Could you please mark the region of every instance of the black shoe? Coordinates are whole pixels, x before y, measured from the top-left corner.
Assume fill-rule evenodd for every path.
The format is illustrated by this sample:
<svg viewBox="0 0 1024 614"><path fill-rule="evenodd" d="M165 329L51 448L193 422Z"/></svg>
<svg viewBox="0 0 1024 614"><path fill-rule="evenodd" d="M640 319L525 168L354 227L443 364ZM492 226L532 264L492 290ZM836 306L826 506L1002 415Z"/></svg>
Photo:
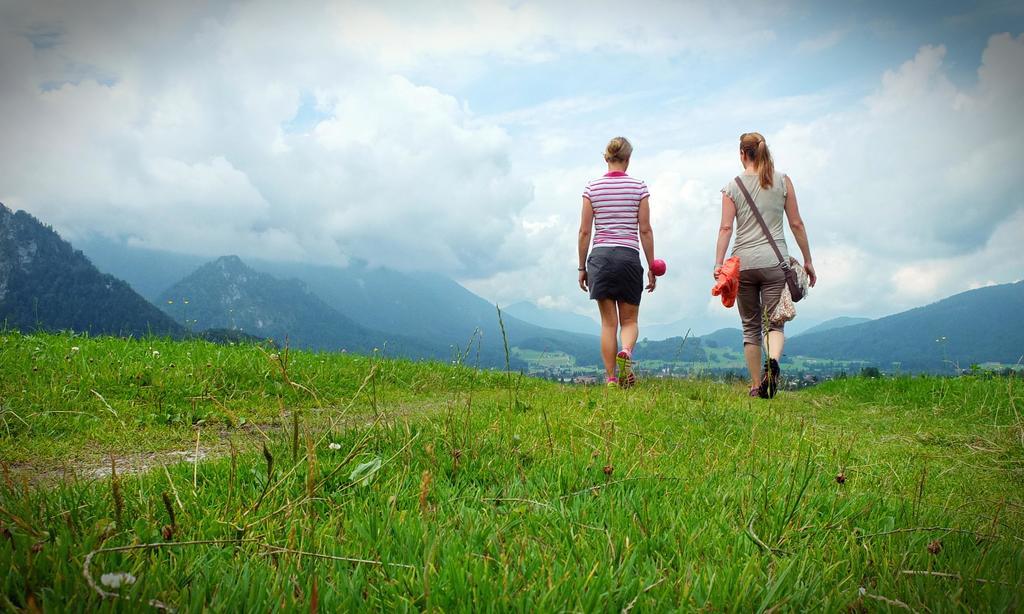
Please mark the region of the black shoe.
<svg viewBox="0 0 1024 614"><path fill-rule="evenodd" d="M764 366L762 380L758 391L760 397L769 399L774 397L777 392L780 374L780 367L777 359L769 359Z"/></svg>

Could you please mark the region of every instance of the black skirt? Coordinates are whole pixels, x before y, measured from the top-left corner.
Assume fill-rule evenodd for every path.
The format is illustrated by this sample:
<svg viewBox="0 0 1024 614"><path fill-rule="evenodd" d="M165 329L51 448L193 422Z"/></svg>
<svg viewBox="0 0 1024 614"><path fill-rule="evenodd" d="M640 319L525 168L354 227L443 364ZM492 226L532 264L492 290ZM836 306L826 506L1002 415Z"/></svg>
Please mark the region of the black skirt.
<svg viewBox="0 0 1024 614"><path fill-rule="evenodd" d="M590 292L590 298L595 300L608 299L639 305L642 297L644 272L638 252L632 248L622 247L598 247L593 249L587 260L587 275Z"/></svg>

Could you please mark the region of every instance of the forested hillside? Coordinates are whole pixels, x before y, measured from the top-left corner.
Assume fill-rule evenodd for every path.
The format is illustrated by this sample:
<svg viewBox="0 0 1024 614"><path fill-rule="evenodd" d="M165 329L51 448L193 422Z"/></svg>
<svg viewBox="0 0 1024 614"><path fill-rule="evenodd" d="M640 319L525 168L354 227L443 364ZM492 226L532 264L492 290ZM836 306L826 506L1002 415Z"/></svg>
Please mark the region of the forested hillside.
<svg viewBox="0 0 1024 614"><path fill-rule="evenodd" d="M184 331L173 320L145 300L123 281L111 275L100 273L81 252L76 250L52 229L24 211L13 212L0 203L0 323L26 331L41 330L70 330L100 334L143 335L148 334L179 335Z"/></svg>
<svg viewBox="0 0 1024 614"><path fill-rule="evenodd" d="M884 369L894 369L946 372L956 368L966 368L975 363L997 362L1007 364L1017 363L1024 354L1024 328L1020 320L1024 307L1024 281L972 290L958 294L929 305L864 323L795 337L787 343L786 354L833 359L869 361Z"/></svg>

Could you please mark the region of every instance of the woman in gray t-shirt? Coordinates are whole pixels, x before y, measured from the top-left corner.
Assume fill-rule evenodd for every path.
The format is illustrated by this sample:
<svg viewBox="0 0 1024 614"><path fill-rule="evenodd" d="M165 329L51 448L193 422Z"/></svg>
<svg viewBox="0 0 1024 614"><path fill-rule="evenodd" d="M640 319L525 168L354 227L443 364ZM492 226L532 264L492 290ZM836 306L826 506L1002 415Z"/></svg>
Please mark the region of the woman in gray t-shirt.
<svg viewBox="0 0 1024 614"><path fill-rule="evenodd" d="M735 180L731 180L722 190L722 218L716 252L714 275L718 279L735 226L736 234L732 255L740 258L740 281L737 303L742 322L745 359L751 379L750 395L767 398L775 395L779 372L779 362L784 346L784 323L770 323L767 334L762 330L763 312L771 313L775 309L786 281L777 256ZM793 185L789 177L775 171L773 161L763 136L757 132L740 135L740 159L745 171L739 177L754 201L784 258L789 259L782 219L788 218L790 228L802 253L811 286L816 282L806 230L800 215ZM768 355L762 378L762 342Z"/></svg>

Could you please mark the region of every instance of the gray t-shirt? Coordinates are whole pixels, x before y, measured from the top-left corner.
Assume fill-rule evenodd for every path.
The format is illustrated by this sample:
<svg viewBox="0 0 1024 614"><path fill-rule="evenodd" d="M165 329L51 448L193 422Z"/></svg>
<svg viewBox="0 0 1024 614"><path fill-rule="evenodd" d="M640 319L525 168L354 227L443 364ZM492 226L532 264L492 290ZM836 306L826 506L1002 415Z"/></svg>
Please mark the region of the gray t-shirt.
<svg viewBox="0 0 1024 614"><path fill-rule="evenodd" d="M747 202L734 180L730 180L721 191L732 199L736 206L736 231L732 254L740 258L741 270L773 267L779 265L779 260ZM776 243L784 258L789 258L783 227L784 210L787 193L785 175L775 171L772 188L762 189L758 175L745 173L740 176L769 228Z"/></svg>

